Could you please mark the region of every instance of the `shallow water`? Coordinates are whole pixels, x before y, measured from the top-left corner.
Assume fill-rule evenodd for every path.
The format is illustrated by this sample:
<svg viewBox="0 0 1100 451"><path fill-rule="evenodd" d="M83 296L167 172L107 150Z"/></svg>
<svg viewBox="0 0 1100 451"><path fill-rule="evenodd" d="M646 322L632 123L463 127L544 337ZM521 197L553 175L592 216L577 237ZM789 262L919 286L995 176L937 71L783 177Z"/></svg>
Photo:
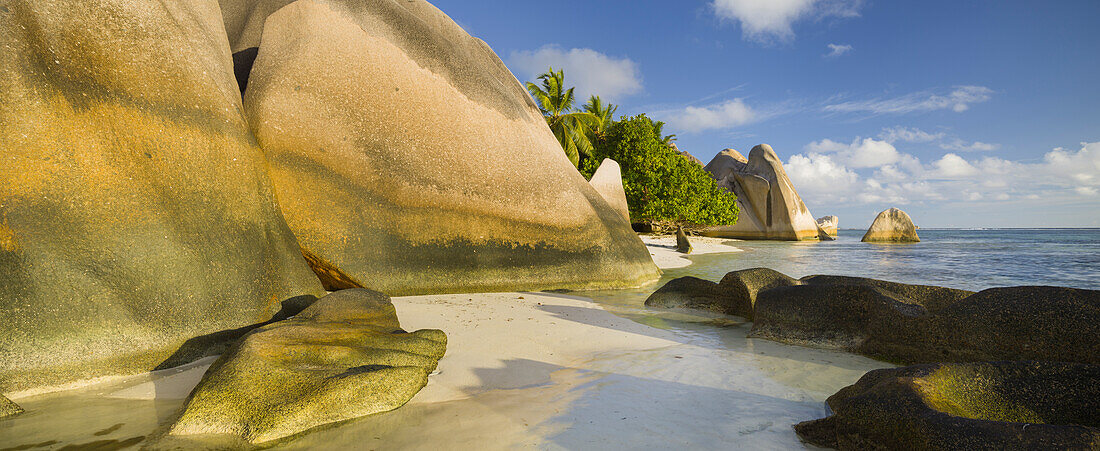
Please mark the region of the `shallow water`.
<svg viewBox="0 0 1100 451"><path fill-rule="evenodd" d="M736 318L646 309L643 301L658 285L638 289L576 293L591 298L616 315L653 327L655 336L672 337L673 346L630 352L606 352L566 366L521 359L506 361L503 368L484 369L484 381L499 379L499 373L519 372L542 375L531 385L470 393L470 398L440 403L412 403L398 410L312 431L276 445L286 449L346 448L361 449L664 449L677 448L804 449L791 427L794 423L826 415L823 400L869 370L891 366L852 354L791 346L746 337L751 326ZM837 242L820 243L736 242L746 252L695 256L691 267L666 271L660 283L686 274L717 281L729 270L766 266L796 277L821 273L873 277L903 282L933 284L976 290L995 286L1040 284L1100 289L1100 230L987 231L921 230L923 242L915 245L874 245L859 243L860 231L842 231ZM21 400L28 413L0 422L0 449L57 449L69 445L115 449L139 445L182 404L181 400L134 400L106 398L102 395L135 384L131 381Z"/></svg>

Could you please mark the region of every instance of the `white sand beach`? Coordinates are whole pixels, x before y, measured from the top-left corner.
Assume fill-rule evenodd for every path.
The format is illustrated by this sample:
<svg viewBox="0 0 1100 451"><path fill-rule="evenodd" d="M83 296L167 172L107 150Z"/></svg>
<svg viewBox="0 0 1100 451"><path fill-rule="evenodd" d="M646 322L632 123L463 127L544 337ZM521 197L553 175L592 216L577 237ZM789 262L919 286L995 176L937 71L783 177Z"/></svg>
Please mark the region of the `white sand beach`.
<svg viewBox="0 0 1100 451"><path fill-rule="evenodd" d="M693 248L691 254L683 254L676 251L676 237L672 235L639 235L649 250L655 264L662 269L672 269L690 266L692 262L688 259L688 255L696 255L720 253L741 252L736 246L738 240L730 239L692 236L688 238Z"/></svg>

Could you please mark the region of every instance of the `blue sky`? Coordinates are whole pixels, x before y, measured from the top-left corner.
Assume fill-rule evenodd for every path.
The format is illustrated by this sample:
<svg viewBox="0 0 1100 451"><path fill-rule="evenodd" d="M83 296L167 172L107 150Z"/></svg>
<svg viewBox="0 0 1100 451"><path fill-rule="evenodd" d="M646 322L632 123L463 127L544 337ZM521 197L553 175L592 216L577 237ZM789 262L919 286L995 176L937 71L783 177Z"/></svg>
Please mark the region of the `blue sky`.
<svg viewBox="0 0 1100 451"><path fill-rule="evenodd" d="M842 227L866 227L878 211L894 206L907 210L921 227L1099 227L1100 215L1100 0L1021 1L1003 0L902 1L870 0L654 0L533 2L510 0L437 0L433 3L494 49L522 82L549 66L564 67L567 79L581 91L598 93L620 105L619 114L645 113L667 122L666 131L678 134L678 146L706 162L725 147L746 153L757 143L770 143L780 155L794 184L814 215L838 214Z"/></svg>

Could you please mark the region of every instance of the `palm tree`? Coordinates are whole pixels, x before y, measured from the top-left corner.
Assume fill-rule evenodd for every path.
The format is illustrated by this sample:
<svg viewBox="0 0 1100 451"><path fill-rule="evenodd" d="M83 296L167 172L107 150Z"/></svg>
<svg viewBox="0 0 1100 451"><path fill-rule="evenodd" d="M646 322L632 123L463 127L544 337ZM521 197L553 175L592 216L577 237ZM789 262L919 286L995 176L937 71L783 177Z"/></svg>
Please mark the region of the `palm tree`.
<svg viewBox="0 0 1100 451"><path fill-rule="evenodd" d="M671 146L677 139L677 134L664 135L660 135L663 133L663 127L665 123L661 121L654 121L653 124L657 135L662 137L662 143L667 146Z"/></svg>
<svg viewBox="0 0 1100 451"><path fill-rule="evenodd" d="M579 166L580 154L589 155L592 150L592 145L587 135L588 129L597 127L599 119L591 113L574 111L574 88L564 89L564 77L562 69L556 72L551 67L547 73L542 74L538 78L541 82L541 86L528 82L526 87L538 105L546 120L549 127L561 145L567 156L574 166Z"/></svg>
<svg viewBox="0 0 1100 451"><path fill-rule="evenodd" d="M607 131L613 121L613 117L617 110L618 106L610 103L604 104L602 100L599 96L593 95L583 107L583 110L596 116L599 121L597 127L593 130L596 137L599 138Z"/></svg>

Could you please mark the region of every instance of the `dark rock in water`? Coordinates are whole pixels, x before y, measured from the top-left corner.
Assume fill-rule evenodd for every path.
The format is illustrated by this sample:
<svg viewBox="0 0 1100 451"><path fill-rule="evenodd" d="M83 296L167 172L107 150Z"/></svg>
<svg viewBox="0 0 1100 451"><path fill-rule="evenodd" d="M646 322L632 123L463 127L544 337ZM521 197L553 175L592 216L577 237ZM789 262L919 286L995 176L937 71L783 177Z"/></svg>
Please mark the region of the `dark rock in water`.
<svg viewBox="0 0 1100 451"><path fill-rule="evenodd" d="M128 0L124 2L3 2L9 11L0 13L0 180L0 392L10 392L108 375L130 374L152 370L192 338L260 323L272 317L282 301L300 295L323 295L322 287L304 260L298 243L280 212L264 156L245 119L217 1Z"/></svg>
<svg viewBox="0 0 1100 451"><path fill-rule="evenodd" d="M688 238L682 228L678 226L676 230L676 249L678 252L688 254L692 252L692 247Z"/></svg>
<svg viewBox="0 0 1100 451"><path fill-rule="evenodd" d="M733 299L722 291L717 283L693 277L689 276L675 279L670 281L648 297L644 304L648 307L665 308L684 308L710 311L717 313L742 316L742 310L733 305Z"/></svg>
<svg viewBox="0 0 1100 451"><path fill-rule="evenodd" d="M408 333L402 330L389 296L364 289L350 289L325 296L293 318L266 326L250 333L214 363L186 402L178 418L168 431L169 440L209 434L238 437L250 443L265 443L322 425L395 409L405 403L423 387L446 349L446 335L439 330L424 330Z"/></svg>
<svg viewBox="0 0 1100 451"><path fill-rule="evenodd" d="M761 293L754 309L754 326L749 336L791 343L841 349L885 360L904 363L956 362L998 360L1041 360L1100 363L1100 291L1053 287L1019 287L991 289L963 297L964 292L933 287L912 286L909 290L894 290L875 284L822 284L817 280L810 284L773 289Z"/></svg>
<svg viewBox="0 0 1100 451"><path fill-rule="evenodd" d="M752 268L754 269L743 270L727 273L719 283L721 290L733 299L734 304L739 311L738 315L750 319L754 318L755 304L760 292L774 288L799 284L797 280L776 271L766 268Z"/></svg>
<svg viewBox="0 0 1100 451"><path fill-rule="evenodd" d="M815 445L845 450L852 449L960 450L979 449L1070 449L1093 450L1100 448L1100 365L1047 362L993 362L962 364L934 364L870 371L855 384L841 390L827 400L833 415L827 418L800 423L794 427L801 438Z"/></svg>
<svg viewBox="0 0 1100 451"><path fill-rule="evenodd" d="M13 402L9 400L4 396L0 395L0 418L3 418L11 416L16 415L23 412L23 409Z"/></svg>

